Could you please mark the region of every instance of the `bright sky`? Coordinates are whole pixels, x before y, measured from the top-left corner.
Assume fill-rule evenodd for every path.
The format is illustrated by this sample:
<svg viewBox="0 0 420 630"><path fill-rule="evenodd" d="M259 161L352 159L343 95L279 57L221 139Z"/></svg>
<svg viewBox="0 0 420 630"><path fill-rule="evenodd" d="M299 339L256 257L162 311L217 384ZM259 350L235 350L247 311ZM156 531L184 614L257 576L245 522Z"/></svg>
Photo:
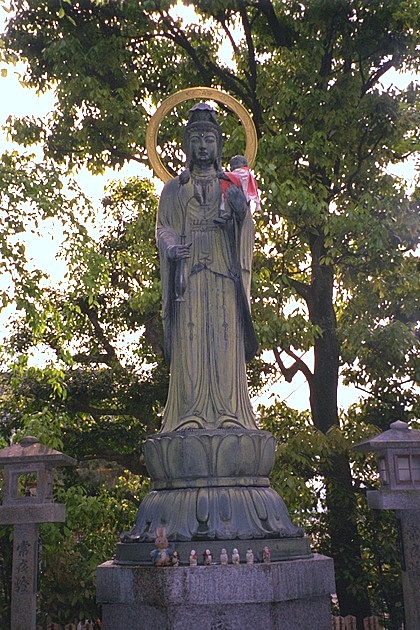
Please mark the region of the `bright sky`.
<svg viewBox="0 0 420 630"><path fill-rule="evenodd" d="M20 116L33 115L39 117L46 115L54 106L54 97L52 93L48 93L38 96L34 91L21 86L19 79L23 72L24 68L21 64L15 67L8 67L6 76L0 76L0 128L4 125L9 115ZM54 259L60 244L60 237L51 228L44 238L33 237L28 239L27 246L35 265L49 271L54 282L62 278L64 271L63 267ZM77 179L81 188L99 210L106 182L111 179L142 175L139 171L139 165L132 163L118 173L108 170L104 176L94 177L85 170L78 175ZM297 409L308 409L309 394L305 379L297 375L291 384L281 384L281 394L289 405ZM394 84L401 88L405 87L413 79L420 81L420 76L402 75L390 70L384 79L384 85ZM403 164L392 167L392 172L408 180L413 179L415 172L414 160L410 160ZM358 396L354 389L341 386L339 390L339 405L344 408L356 400ZM0 132L0 154L7 148L13 148L6 138L4 132ZM254 404L265 403L269 400L270 392L266 392L253 402ZM3 28L7 16L2 8L0 8L0 33ZM0 72L5 68L4 64L0 64Z"/></svg>

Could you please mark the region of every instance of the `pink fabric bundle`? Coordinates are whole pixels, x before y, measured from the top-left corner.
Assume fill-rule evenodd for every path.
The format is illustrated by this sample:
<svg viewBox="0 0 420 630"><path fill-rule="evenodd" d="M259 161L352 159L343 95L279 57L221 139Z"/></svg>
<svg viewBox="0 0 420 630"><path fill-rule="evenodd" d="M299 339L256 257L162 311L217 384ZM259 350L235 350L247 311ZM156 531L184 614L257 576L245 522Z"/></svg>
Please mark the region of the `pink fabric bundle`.
<svg viewBox="0 0 420 630"><path fill-rule="evenodd" d="M231 183L238 187L242 187L243 190L248 203L252 200L255 204L255 210L260 211L260 203L258 187L255 178L248 167L236 168L234 172L225 172L225 174L230 180L221 179L222 190L223 206L224 206L226 191Z"/></svg>

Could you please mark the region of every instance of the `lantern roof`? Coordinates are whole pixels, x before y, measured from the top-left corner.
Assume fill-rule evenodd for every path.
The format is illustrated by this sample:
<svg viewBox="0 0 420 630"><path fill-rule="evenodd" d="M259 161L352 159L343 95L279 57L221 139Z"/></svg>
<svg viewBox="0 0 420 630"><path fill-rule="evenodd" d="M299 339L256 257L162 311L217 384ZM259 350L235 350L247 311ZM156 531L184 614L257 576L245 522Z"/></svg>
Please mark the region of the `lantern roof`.
<svg viewBox="0 0 420 630"><path fill-rule="evenodd" d="M0 466L19 463L29 462L34 463L44 463L50 466L73 466L77 465L77 460L58 451L41 444L37 438L33 436L26 436L21 439L20 443L5 448L0 450Z"/></svg>
<svg viewBox="0 0 420 630"><path fill-rule="evenodd" d="M398 420L390 424L390 429L364 441L354 446L353 450L360 452L379 451L389 448L406 448L415 447L420 448L420 430L410 429L409 425L402 421Z"/></svg>

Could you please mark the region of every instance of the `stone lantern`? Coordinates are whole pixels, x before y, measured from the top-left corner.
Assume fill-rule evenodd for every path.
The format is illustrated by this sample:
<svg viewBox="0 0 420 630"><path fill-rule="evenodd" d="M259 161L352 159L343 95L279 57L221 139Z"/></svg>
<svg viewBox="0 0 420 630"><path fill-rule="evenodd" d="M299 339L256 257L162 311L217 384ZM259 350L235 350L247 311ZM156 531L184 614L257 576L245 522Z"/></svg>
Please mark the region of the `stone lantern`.
<svg viewBox="0 0 420 630"><path fill-rule="evenodd" d="M420 430L410 429L407 423L398 420L390 425L390 429L355 446L353 450L361 452L376 452L380 481L380 490L367 491L367 500L369 508L378 509L395 509L400 526L402 554L402 580L406 623L405 630L418 630L420 626L420 499Z"/></svg>
<svg viewBox="0 0 420 630"><path fill-rule="evenodd" d="M14 524L12 584L12 598L11 627L15 630L36 630L36 602L38 563L38 538L39 522L65 522L65 505L54 503L52 494L53 484L53 468L64 466L73 466L77 464L76 460L55 450L40 444L37 438L28 436L22 439L20 443L0 450L0 466L4 468L4 482L2 492L2 504L0 508L0 525Z"/></svg>

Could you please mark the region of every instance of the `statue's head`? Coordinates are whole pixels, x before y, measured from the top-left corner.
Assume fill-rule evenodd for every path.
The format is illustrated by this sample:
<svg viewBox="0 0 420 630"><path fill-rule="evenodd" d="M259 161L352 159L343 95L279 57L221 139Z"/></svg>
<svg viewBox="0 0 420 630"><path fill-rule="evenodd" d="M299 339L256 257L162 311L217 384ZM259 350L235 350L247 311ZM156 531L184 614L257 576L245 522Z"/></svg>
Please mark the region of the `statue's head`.
<svg viewBox="0 0 420 630"><path fill-rule="evenodd" d="M194 157L193 140L198 136L204 136L205 134L214 135L216 142L214 160L214 166L218 172L221 167L222 139L222 135L220 126L217 121L214 111L211 106L205 103L199 103L192 108L189 113L189 118L184 131L184 151L187 157L187 168L193 168L195 156Z"/></svg>

